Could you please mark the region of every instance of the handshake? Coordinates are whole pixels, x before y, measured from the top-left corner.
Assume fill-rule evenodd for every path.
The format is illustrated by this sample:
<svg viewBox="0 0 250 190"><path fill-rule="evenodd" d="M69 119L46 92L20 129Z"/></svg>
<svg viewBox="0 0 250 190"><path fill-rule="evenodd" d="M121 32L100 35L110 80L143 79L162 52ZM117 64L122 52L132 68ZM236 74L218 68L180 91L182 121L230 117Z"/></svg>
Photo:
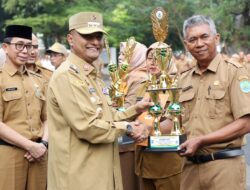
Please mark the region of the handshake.
<svg viewBox="0 0 250 190"><path fill-rule="evenodd" d="M130 137L134 139L135 141L139 143L147 139L149 135L149 132L148 127L138 121L133 122L127 123L127 129L126 134Z"/></svg>

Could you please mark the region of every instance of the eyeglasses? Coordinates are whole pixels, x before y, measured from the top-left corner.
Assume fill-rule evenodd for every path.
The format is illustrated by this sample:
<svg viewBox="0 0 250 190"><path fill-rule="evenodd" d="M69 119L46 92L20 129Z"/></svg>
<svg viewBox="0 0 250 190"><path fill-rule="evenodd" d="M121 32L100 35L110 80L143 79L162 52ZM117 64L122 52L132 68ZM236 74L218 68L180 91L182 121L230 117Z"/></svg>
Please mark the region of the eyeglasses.
<svg viewBox="0 0 250 190"><path fill-rule="evenodd" d="M7 44L14 45L15 45L16 50L21 51L25 48L29 51L33 49L38 49L38 45L27 44L21 43L9 43Z"/></svg>

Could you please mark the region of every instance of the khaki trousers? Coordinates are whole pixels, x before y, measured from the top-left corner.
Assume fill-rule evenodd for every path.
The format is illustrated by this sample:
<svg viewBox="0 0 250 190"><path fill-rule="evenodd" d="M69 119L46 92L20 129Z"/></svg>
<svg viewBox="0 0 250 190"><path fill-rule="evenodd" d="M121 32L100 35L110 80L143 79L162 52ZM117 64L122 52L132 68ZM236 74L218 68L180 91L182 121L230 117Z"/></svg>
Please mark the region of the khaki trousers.
<svg viewBox="0 0 250 190"><path fill-rule="evenodd" d="M128 151L126 152L120 152L120 159L121 169L123 184L123 190L139 190L139 178L135 173L135 166L134 151Z"/></svg>
<svg viewBox="0 0 250 190"><path fill-rule="evenodd" d="M238 156L238 157L212 161L206 163L200 164L194 164L186 160L181 178L181 190L245 190L246 182L246 165L244 156Z"/></svg>
<svg viewBox="0 0 250 190"><path fill-rule="evenodd" d="M149 179L143 178L142 180L143 186L143 190L179 190L180 188L180 184L181 174L177 174L166 178L158 179Z"/></svg>
<svg viewBox="0 0 250 190"><path fill-rule="evenodd" d="M42 160L38 162L29 163L24 157L25 151L19 148L10 146L0 145L0 190L46 190L47 164L47 157Z"/></svg>

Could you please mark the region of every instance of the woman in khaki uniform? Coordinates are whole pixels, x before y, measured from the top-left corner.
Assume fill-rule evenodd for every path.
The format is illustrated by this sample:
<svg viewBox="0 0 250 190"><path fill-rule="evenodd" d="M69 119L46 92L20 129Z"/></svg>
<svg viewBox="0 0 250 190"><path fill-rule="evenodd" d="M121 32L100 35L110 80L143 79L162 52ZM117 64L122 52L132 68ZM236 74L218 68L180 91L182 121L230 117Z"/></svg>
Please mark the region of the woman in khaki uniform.
<svg viewBox="0 0 250 190"><path fill-rule="evenodd" d="M181 157L176 153L155 153L143 152L143 148L140 146L136 146L136 169L135 171L137 175L142 177L143 189L146 190L179 190L180 184L180 177L182 169L182 164L183 162ZM154 62L153 57L153 52L152 50L158 46L158 42L151 45L148 50L146 56L146 61L149 73L156 75L159 77L160 73L160 69L158 65ZM166 134L170 133L171 127L169 120L166 120L161 123L161 132ZM137 93L137 97L142 97L145 95L148 84L147 81L142 81L140 91L139 89ZM168 73L176 73L175 65L174 64Z"/></svg>
<svg viewBox="0 0 250 190"><path fill-rule="evenodd" d="M146 62L145 58L147 47L143 44L137 42L134 49L129 64L129 68L128 73L126 78L127 86L127 92L125 96L125 101L124 107L127 108L135 104L136 102L136 93L139 88L142 81L146 81L148 77L147 76ZM119 151L121 167L123 183L124 190L139 190L139 180L134 171L135 170L134 157L134 143L128 137L127 139L124 135L123 140L119 146ZM122 64L125 60L125 55L126 43L121 41L120 46L120 51L118 59L119 59L119 64Z"/></svg>

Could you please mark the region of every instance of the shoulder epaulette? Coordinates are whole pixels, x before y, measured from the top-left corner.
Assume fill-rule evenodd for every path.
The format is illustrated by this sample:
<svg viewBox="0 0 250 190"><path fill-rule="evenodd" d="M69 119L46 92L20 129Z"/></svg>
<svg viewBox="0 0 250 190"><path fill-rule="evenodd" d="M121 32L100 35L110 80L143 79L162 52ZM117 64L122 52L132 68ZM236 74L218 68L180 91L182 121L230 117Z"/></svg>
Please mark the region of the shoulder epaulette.
<svg viewBox="0 0 250 190"><path fill-rule="evenodd" d="M81 71L80 70L76 65L72 64L70 64L69 69L73 71L77 74Z"/></svg>
<svg viewBox="0 0 250 190"><path fill-rule="evenodd" d="M46 70L52 73L54 72L48 68L45 67L41 65L37 64L36 66L39 68Z"/></svg>
<svg viewBox="0 0 250 190"><path fill-rule="evenodd" d="M42 75L33 71L29 70L28 71L29 73L39 77L42 78Z"/></svg>
<svg viewBox="0 0 250 190"><path fill-rule="evenodd" d="M241 64L238 62L234 60L230 59L225 59L225 62L229 63L233 65L238 68L244 67L241 65L243 64Z"/></svg>

